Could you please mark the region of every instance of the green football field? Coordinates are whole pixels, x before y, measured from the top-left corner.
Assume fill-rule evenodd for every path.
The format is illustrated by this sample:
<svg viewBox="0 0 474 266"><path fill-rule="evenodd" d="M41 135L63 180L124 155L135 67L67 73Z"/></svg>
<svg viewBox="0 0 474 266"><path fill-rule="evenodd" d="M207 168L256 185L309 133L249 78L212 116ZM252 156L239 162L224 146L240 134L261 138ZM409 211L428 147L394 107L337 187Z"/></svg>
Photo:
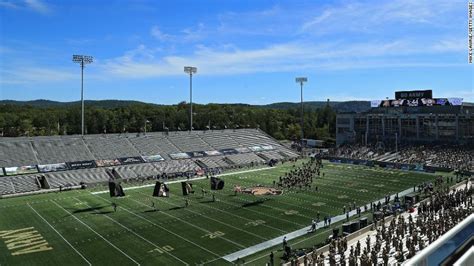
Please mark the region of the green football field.
<svg viewBox="0 0 474 266"><path fill-rule="evenodd" d="M234 195L232 186L252 187L258 184L271 186L278 177L293 167L291 163L244 173L237 173L221 177L226 181L224 190L214 191L216 201L212 201L211 192L202 197L201 186L209 192L209 180L192 181L195 193L187 197L190 205L185 208L185 197L181 195L181 184L170 184L171 197L167 198L151 198L153 187L126 190L126 197L111 199L107 193L91 194L91 190L80 190L5 199L0 199L0 265L57 265L61 264L76 265L194 265L198 264L213 265L224 265L231 264L221 257L299 229L309 225L319 211L321 217L341 215L343 206L354 200L358 206L379 199L385 195L399 192L425 181L434 179L435 175L355 166L332 164L325 162L323 170L325 177L314 179L313 187L318 186L318 190L289 190L278 196L256 196L245 194ZM288 242L293 247L310 247L325 239L332 229L324 228ZM270 250L279 250L279 246L261 251L242 259L249 265L265 265ZM117 212L111 205L113 201L118 205ZM157 210L151 206L153 201Z"/></svg>

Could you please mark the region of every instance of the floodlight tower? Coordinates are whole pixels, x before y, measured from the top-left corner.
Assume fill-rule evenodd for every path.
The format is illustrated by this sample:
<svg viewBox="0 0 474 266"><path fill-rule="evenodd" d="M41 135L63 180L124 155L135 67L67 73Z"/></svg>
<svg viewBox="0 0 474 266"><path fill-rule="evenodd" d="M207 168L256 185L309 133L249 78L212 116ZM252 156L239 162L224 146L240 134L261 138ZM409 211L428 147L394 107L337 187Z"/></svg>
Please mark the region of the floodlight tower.
<svg viewBox="0 0 474 266"><path fill-rule="evenodd" d="M84 68L86 64L90 64L94 61L92 56L82 55L73 55L73 62L75 63L79 63L81 67L81 110L82 108L81 115L81 134L84 135L84 111L83 82L83 78Z"/></svg>
<svg viewBox="0 0 474 266"><path fill-rule="evenodd" d="M187 66L184 67L184 72L190 75L190 116L189 120L190 124L189 126L189 130L192 131L193 127L193 120L192 101L192 77L194 73L195 75L197 71L197 67Z"/></svg>
<svg viewBox="0 0 474 266"><path fill-rule="evenodd" d="M304 132L304 124L303 107L303 85L306 81L307 83L307 77L298 77L294 80L297 81L295 82L300 84L301 92L301 145L303 144Z"/></svg>

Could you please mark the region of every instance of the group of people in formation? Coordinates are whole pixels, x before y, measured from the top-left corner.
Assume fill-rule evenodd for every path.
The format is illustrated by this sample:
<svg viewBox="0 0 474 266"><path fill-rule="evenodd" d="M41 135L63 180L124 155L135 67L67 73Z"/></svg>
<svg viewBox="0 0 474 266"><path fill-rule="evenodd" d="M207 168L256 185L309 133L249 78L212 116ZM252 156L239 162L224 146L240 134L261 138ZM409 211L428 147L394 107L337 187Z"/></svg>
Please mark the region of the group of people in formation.
<svg viewBox="0 0 474 266"><path fill-rule="evenodd" d="M323 168L322 160L319 158L312 158L310 161L304 162L298 167L295 165L293 165L292 169L286 173L282 176L280 176L278 181L274 181L275 186L281 189L290 189L294 188L305 189L312 189L313 178L316 176L321 176L321 169ZM317 190L317 185L314 189ZM324 172L322 174L324 177Z"/></svg>

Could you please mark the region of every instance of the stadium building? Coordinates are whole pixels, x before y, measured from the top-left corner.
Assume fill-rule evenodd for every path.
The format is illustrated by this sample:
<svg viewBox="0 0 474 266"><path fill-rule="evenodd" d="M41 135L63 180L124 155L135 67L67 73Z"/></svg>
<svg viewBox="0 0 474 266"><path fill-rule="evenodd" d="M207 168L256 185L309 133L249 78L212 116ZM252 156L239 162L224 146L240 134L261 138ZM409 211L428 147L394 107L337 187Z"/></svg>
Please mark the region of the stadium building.
<svg viewBox="0 0 474 266"><path fill-rule="evenodd" d="M382 143L393 146L397 143L474 143L474 105L462 102L461 98L432 98L432 91L428 91L414 91L396 92L396 100L371 101L371 110L360 113L338 113L336 121L336 142L338 146L344 144L369 144Z"/></svg>

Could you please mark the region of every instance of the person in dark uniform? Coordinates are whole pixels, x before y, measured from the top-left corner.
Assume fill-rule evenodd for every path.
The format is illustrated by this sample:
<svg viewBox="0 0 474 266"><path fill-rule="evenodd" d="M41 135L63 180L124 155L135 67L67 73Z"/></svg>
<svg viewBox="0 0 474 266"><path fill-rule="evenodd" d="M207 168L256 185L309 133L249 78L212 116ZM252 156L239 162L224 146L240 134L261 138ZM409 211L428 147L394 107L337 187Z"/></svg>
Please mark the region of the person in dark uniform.
<svg viewBox="0 0 474 266"><path fill-rule="evenodd" d="M117 210L117 204L116 203L112 203L112 207L113 207L115 213Z"/></svg>
<svg viewBox="0 0 474 266"><path fill-rule="evenodd" d="M270 258L270 266L273 266L274 264L274 254L272 250L269 256Z"/></svg>
<svg viewBox="0 0 474 266"><path fill-rule="evenodd" d="M186 197L185 202L185 207L188 207L189 205L189 201Z"/></svg>

